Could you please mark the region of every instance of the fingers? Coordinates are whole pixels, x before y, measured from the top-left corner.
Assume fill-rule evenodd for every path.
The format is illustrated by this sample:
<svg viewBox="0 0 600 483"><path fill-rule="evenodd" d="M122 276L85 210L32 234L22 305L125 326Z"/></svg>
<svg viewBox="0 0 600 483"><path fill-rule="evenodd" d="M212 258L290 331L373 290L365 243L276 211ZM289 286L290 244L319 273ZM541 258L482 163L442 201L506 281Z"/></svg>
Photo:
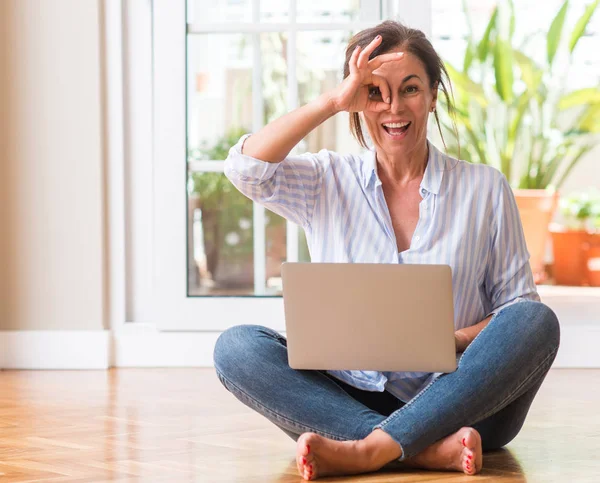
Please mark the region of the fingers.
<svg viewBox="0 0 600 483"><path fill-rule="evenodd" d="M351 56L349 62L349 70L350 74L354 73L358 70L357 63L358 56L361 50L361 46L357 46Z"/></svg>
<svg viewBox="0 0 600 483"><path fill-rule="evenodd" d="M371 70L375 70L383 64L392 61L401 59L405 56L403 52L395 52L393 53L383 54L379 55L368 62L368 65Z"/></svg>
<svg viewBox="0 0 600 483"><path fill-rule="evenodd" d="M368 59L370 55L380 44L382 40L382 38L379 34L367 47L363 50L359 57L357 64L358 68L362 68L368 66Z"/></svg>
<svg viewBox="0 0 600 483"><path fill-rule="evenodd" d="M386 103L387 102L368 101L367 105L364 110L366 111L377 112L382 112L386 110L390 109L390 104Z"/></svg>
<svg viewBox="0 0 600 483"><path fill-rule="evenodd" d="M380 94L381 92L381 97L384 102L389 104L391 100L391 90L387 81L381 76L376 74L372 74L371 83L379 88Z"/></svg>

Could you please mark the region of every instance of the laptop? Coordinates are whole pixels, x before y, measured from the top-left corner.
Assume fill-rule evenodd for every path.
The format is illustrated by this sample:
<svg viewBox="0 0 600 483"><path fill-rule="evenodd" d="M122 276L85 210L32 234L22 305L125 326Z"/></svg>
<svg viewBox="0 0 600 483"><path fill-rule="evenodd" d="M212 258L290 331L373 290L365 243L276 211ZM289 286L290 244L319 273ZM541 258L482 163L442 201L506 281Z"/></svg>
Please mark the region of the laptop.
<svg viewBox="0 0 600 483"><path fill-rule="evenodd" d="M385 371L452 372L457 368L454 332L454 316L451 267L447 265L421 264L342 263L306 263L284 262L281 269L289 367L296 369Z"/></svg>

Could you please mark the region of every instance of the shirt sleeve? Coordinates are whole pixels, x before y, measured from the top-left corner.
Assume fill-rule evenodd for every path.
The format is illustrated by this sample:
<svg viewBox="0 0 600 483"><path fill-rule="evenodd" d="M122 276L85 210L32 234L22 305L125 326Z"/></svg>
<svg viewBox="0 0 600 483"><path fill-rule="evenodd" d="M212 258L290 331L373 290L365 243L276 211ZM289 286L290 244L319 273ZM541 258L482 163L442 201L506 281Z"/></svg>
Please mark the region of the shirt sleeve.
<svg viewBox="0 0 600 483"><path fill-rule="evenodd" d="M508 306L526 300L541 301L537 291L529 261L530 255L527 248L520 216L512 190L505 175L500 173L498 193L494 196L496 202L493 207L493 212L489 259L485 279L485 289L491 308L487 316L496 314Z"/></svg>
<svg viewBox="0 0 600 483"><path fill-rule="evenodd" d="M224 167L224 174L240 192L249 198L292 222L304 227L309 226L315 205L320 193L325 173L331 162L330 152L324 149L316 153L308 153L286 157L283 161L276 163L266 162L241 153L244 141L252 134L245 134L240 139L229 151Z"/></svg>

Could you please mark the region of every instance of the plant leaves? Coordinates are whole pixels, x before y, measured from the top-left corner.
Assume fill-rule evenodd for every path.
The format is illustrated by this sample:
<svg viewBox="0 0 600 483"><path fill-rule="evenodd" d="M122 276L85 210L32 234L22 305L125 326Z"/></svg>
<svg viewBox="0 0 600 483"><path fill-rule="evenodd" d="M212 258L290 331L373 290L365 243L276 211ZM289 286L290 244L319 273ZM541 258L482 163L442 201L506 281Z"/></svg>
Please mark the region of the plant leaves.
<svg viewBox="0 0 600 483"><path fill-rule="evenodd" d="M475 100L483 107L487 106L488 102L485 96L484 91L482 86L473 81L466 75L460 72L449 63L447 61L445 65L452 83L469 98Z"/></svg>
<svg viewBox="0 0 600 483"><path fill-rule="evenodd" d="M480 61L483 62L486 60L489 54L490 39L493 32L495 28L498 14L498 7L496 6L491 16L483 36L479 43L477 47L477 54Z"/></svg>
<svg viewBox="0 0 600 483"><path fill-rule="evenodd" d="M496 86L495 84L496 90L503 101L508 103L512 102L513 96L513 60L512 49L509 43L505 40L499 37L494 44L494 63Z"/></svg>
<svg viewBox="0 0 600 483"><path fill-rule="evenodd" d="M522 52L514 48L513 54L519 66L522 80L526 85L528 90L537 91L542 79L543 71L531 58Z"/></svg>
<svg viewBox="0 0 600 483"><path fill-rule="evenodd" d="M600 0L596 0L589 4L582 15L578 20L571 34L569 45L569 52L572 53L578 42L580 38L583 34L595 10L600 3Z"/></svg>
<svg viewBox="0 0 600 483"><path fill-rule="evenodd" d="M475 56L475 47L472 42L471 38L469 38L465 54L463 66L463 72L466 74L471 66Z"/></svg>
<svg viewBox="0 0 600 483"><path fill-rule="evenodd" d="M548 65L552 65L552 63L558 48L567 11L569 2L569 0L565 0L565 1L557 14L553 20L547 35L547 55Z"/></svg>
<svg viewBox="0 0 600 483"><path fill-rule="evenodd" d="M600 89L596 88L584 88L569 93L561 97L558 104L559 110L564 110L574 106L585 104L593 104L600 103Z"/></svg>

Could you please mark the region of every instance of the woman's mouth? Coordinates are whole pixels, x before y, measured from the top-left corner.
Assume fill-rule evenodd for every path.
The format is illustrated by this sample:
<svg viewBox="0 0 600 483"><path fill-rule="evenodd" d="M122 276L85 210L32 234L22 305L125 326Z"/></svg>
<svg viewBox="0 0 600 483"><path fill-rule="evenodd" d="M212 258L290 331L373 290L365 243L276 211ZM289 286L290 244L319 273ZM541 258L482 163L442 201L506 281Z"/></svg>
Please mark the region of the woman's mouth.
<svg viewBox="0 0 600 483"><path fill-rule="evenodd" d="M389 137L393 140L399 140L404 138L412 122L401 122L399 123L385 123L382 125L385 131Z"/></svg>

